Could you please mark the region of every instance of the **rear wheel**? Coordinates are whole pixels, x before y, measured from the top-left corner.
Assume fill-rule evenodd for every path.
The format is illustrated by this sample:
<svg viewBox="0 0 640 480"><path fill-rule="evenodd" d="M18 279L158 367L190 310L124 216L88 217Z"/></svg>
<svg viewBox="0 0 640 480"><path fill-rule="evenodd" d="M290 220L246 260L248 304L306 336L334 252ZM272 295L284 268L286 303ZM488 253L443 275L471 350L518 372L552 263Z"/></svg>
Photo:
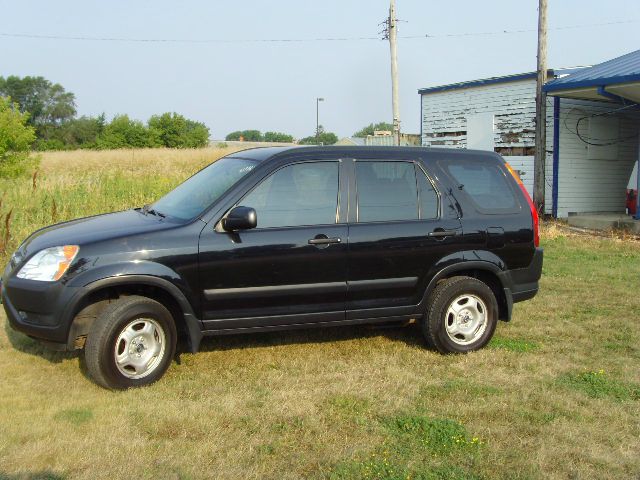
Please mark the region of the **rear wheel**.
<svg viewBox="0 0 640 480"><path fill-rule="evenodd" d="M85 357L89 375L101 386L112 389L122 389L146 385L154 382L160 378L168 368L175 353L177 335L172 315L163 305L149 298L137 296L130 296L118 299L105 308L91 326L85 345Z"/></svg>
<svg viewBox="0 0 640 480"><path fill-rule="evenodd" d="M495 296L490 288L480 280L465 276L457 276L445 280L438 284L429 299L427 310L422 323L422 330L428 344L443 353L462 353L480 349L489 342L496 328L498 313L498 306Z"/></svg>

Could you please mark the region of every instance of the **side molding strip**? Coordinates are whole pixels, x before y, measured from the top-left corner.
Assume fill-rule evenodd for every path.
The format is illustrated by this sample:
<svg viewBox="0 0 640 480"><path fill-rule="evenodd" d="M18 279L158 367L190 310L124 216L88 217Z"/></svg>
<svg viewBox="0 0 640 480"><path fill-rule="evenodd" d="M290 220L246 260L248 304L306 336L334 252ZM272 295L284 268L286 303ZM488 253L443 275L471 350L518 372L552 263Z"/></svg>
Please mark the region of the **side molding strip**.
<svg viewBox="0 0 640 480"><path fill-rule="evenodd" d="M418 281L418 277L402 277L398 278L390 278L367 280L349 281L348 284L349 291L375 290L393 288L410 288L415 286Z"/></svg>
<svg viewBox="0 0 640 480"><path fill-rule="evenodd" d="M410 288L415 286L418 281L418 277L403 277L399 278L391 278L354 281L283 285L220 289L208 289L204 291L205 299L212 300L246 298L257 298L284 295L318 294L346 292L347 288L351 291L357 291L393 288Z"/></svg>
<svg viewBox="0 0 640 480"><path fill-rule="evenodd" d="M216 289L208 289L204 291L205 299L210 300L244 298L249 297L253 298L268 297L280 295L285 295L329 293L346 292L347 286L347 282L329 282L327 283L318 283L254 287L238 288Z"/></svg>

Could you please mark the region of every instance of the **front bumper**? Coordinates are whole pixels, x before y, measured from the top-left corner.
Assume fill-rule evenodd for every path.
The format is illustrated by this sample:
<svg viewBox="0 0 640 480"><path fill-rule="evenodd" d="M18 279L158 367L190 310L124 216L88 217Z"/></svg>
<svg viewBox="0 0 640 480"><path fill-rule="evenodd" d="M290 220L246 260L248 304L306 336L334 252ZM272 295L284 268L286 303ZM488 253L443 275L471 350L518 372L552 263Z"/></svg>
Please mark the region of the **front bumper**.
<svg viewBox="0 0 640 480"><path fill-rule="evenodd" d="M58 282L39 282L11 277L6 271L0 286L0 296L10 326L15 330L46 343L51 343L54 348L66 348L70 322L67 310L73 297L80 289L66 286Z"/></svg>

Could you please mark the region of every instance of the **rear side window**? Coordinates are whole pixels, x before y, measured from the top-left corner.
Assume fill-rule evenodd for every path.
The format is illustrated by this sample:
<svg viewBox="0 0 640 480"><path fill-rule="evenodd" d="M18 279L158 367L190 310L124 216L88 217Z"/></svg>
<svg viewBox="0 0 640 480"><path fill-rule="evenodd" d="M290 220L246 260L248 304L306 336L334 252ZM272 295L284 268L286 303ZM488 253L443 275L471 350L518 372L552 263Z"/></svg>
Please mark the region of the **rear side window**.
<svg viewBox="0 0 640 480"><path fill-rule="evenodd" d="M506 177L506 173L495 164L483 161L476 161L454 162L442 162L443 167L453 178L459 186L460 190L464 191L475 205L478 211L485 213L513 213L520 210L520 205L517 198L516 193Z"/></svg>
<svg viewBox="0 0 640 480"><path fill-rule="evenodd" d="M438 196L432 184L420 168L416 168L414 162L356 161L356 177L358 212L358 223L369 222L392 221L428 219L437 218L439 210Z"/></svg>

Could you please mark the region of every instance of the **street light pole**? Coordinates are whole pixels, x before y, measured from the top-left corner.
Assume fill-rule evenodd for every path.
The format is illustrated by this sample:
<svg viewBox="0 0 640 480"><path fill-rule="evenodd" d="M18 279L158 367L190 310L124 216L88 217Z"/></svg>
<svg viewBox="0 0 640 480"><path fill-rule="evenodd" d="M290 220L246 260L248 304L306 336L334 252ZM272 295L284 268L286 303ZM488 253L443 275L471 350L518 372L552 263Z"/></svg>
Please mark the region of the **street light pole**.
<svg viewBox="0 0 640 480"><path fill-rule="evenodd" d="M319 145L319 102L325 101L323 100L325 99L321 97L317 97L316 100L316 145Z"/></svg>

